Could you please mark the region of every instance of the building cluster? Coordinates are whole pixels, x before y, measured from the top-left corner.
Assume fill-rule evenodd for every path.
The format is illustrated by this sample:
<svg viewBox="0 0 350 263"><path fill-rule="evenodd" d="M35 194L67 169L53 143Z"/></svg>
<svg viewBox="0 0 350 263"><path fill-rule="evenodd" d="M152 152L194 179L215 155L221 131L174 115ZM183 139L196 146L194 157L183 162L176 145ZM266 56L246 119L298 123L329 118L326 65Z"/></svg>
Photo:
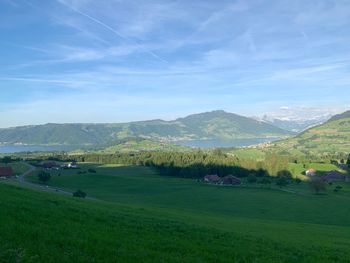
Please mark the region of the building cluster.
<svg viewBox="0 0 350 263"><path fill-rule="evenodd" d="M232 175L228 175L222 178L217 175L207 175L203 178L204 182L213 184L230 185L239 185L241 184L241 180L238 178Z"/></svg>
<svg viewBox="0 0 350 263"><path fill-rule="evenodd" d="M350 177L336 170L332 170L332 171L325 172L324 174L320 176L324 181L329 182L345 182L350 180ZM305 175L311 178L317 176L317 170L312 168L305 171Z"/></svg>

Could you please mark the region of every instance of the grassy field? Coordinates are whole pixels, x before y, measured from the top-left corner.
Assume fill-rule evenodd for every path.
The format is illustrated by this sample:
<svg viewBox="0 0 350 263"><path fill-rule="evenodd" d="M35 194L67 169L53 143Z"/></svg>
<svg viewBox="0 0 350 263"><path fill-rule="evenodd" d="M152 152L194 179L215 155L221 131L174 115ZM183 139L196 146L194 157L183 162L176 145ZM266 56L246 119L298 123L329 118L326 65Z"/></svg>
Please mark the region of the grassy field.
<svg viewBox="0 0 350 263"><path fill-rule="evenodd" d="M166 262L349 262L350 229L347 222L331 225L262 219L239 216L199 214L177 209L155 209L148 206L125 205L96 201L74 199L47 193L43 193L0 184L0 195L3 213L0 214L0 262Z"/></svg>
<svg viewBox="0 0 350 263"><path fill-rule="evenodd" d="M322 176L326 172L334 170L336 170L345 174L349 173L348 172L344 170L341 169L335 165L327 163L314 163L310 162L312 163L306 163L304 164L300 163L296 164L294 163L290 163L288 168L294 176L304 179L307 178L302 173L311 168L312 168L316 170L318 175Z"/></svg>
<svg viewBox="0 0 350 263"><path fill-rule="evenodd" d="M277 151L288 151L288 153L294 156L305 155L305 156L316 155L323 155L339 153L349 153L350 145L350 118L343 118L343 119L332 121L316 127L310 129L304 132L293 138L288 139L275 143L271 149Z"/></svg>
<svg viewBox="0 0 350 263"><path fill-rule="evenodd" d="M207 185L195 180L161 176L150 168L129 166L101 165L88 164L81 166L81 170L64 170L54 173L48 185L74 191L79 189L91 196L106 201L127 204L140 205L157 208L185 210L194 213L199 213L215 215L239 216L264 219L289 220L301 222L328 224L331 220L335 222L331 224L338 224L348 216L350 217L350 211L338 210L338 207L332 207L332 203L336 202L341 206L346 207L346 203L350 201L349 184L344 184L341 193L334 194L330 186L327 196L315 196L305 183L298 185L294 184L288 187L301 194L298 195L287 193L272 185L273 189L264 189L257 187L228 187ZM328 218L324 209L320 204L330 206L328 213L332 213L332 217ZM91 173L77 174L88 170L93 167L97 173ZM36 175L29 178L32 182L38 182Z"/></svg>
<svg viewBox="0 0 350 263"><path fill-rule="evenodd" d="M227 187L208 185L193 180L160 176L150 168L126 166L83 164L80 170L64 170L56 173L48 184L74 191L79 189L102 201L83 200L26 190L6 185L0 184L0 199L2 211L0 218L1 233L0 240L0 261L10 257L14 263L18 257L23 257L23 262L119 262L321 262L350 262L350 211L348 207L350 200L350 185L343 182L341 192L333 193L336 184L329 187L325 195L313 195L306 183L289 185L286 190L297 191L297 194L276 189L263 189L256 187ZM90 168L96 169L96 173L81 173ZM33 175L30 180L36 182L37 178Z"/></svg>

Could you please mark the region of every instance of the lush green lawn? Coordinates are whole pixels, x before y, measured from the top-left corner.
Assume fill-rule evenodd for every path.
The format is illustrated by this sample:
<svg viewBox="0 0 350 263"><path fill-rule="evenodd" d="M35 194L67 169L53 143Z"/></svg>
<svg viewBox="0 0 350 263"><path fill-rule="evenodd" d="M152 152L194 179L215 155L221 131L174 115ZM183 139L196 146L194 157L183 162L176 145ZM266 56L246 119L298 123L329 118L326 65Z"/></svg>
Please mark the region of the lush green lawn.
<svg viewBox="0 0 350 263"><path fill-rule="evenodd" d="M330 225L299 223L277 220L258 219L223 215L206 215L171 209L155 209L147 206L123 205L98 201L80 200L48 193L43 193L0 184L1 211L0 216L0 262L163 262L330 262L349 262L350 256L350 229L347 222L343 225Z"/></svg>
<svg viewBox="0 0 350 263"><path fill-rule="evenodd" d="M63 170L60 176L54 176L48 184L52 186L68 189L74 191L81 189L91 196L103 200L120 203L146 206L155 208L180 210L198 214L203 214L213 216L234 216L250 218L281 220L286 220L294 222L342 225L350 225L350 210L341 208L347 207L350 200L349 188L348 184L344 184L344 188L338 193L333 193L334 186L330 186L326 195L314 195L305 183L298 185L294 184L286 188L302 194L294 194L275 189L263 189L256 187L228 187L208 185L193 180L160 176L150 168L126 166L98 166L95 173L77 174L79 170ZM83 171L95 166L91 164L86 166L82 165L79 171ZM32 180L37 181L36 176Z"/></svg>
<svg viewBox="0 0 350 263"><path fill-rule="evenodd" d="M0 225L6 234L0 237L0 260L9 254L24 253L25 257L39 255L39 262L64 260L78 262L100 261L115 262L135 261L148 262L319 262L350 262L350 189L349 184L342 183L343 188L339 193L332 192L337 184L330 185L326 194L320 195L312 194L306 183L289 185L285 190L299 192L295 194L275 189L263 189L256 187L227 187L208 185L193 180L160 176L151 168L126 166L83 164L80 170L63 170L54 174L48 185L74 190L80 189L103 201L79 200L0 185L0 202L3 213L0 214ZM88 173L78 174L90 168L95 169L97 173ZM32 181L38 181L33 174Z"/></svg>

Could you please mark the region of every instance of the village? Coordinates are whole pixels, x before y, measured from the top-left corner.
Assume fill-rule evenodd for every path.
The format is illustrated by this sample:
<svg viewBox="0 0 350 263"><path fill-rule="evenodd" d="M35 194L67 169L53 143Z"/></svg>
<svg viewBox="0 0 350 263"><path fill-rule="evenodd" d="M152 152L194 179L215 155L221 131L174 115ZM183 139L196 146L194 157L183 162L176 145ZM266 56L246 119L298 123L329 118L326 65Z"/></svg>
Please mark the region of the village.
<svg viewBox="0 0 350 263"><path fill-rule="evenodd" d="M53 161L43 161L34 165L36 166L34 167L43 169L47 171L57 171L67 169L79 169L78 163L74 161L66 163L61 164L57 162ZM0 164L0 178L3 179L7 179L19 176L15 172L11 164Z"/></svg>

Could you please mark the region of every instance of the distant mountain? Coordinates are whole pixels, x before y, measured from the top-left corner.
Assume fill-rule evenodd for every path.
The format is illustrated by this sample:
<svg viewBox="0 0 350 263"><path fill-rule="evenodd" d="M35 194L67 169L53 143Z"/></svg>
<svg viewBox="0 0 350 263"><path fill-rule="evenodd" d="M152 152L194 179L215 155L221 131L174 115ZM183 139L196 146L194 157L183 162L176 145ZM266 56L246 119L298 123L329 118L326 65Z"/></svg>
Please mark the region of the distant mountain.
<svg viewBox="0 0 350 263"><path fill-rule="evenodd" d="M332 118L327 122L318 126L309 129L303 132L296 137L287 139L273 144L273 146L277 149L291 153L295 155L323 155L339 153L350 153L350 112L345 112L345 113L337 115Z"/></svg>
<svg viewBox="0 0 350 263"><path fill-rule="evenodd" d="M191 115L184 118L180 118L173 121L155 120L114 124L51 124L32 126L27 126L4 129L0 129L0 143L5 144L60 145L112 145L119 140L126 138L140 138L163 142L172 142L181 140L234 139L275 137L284 137L290 135L290 132L264 122L223 111L213 111L204 113Z"/></svg>
<svg viewBox="0 0 350 263"><path fill-rule="evenodd" d="M284 117L280 118L275 117L263 116L261 120L271 124L285 130L298 133L303 131L314 126L320 125L321 124L325 122L332 116L329 115L325 115L327 116L319 116L312 118L305 118L307 119L299 118L288 118Z"/></svg>

